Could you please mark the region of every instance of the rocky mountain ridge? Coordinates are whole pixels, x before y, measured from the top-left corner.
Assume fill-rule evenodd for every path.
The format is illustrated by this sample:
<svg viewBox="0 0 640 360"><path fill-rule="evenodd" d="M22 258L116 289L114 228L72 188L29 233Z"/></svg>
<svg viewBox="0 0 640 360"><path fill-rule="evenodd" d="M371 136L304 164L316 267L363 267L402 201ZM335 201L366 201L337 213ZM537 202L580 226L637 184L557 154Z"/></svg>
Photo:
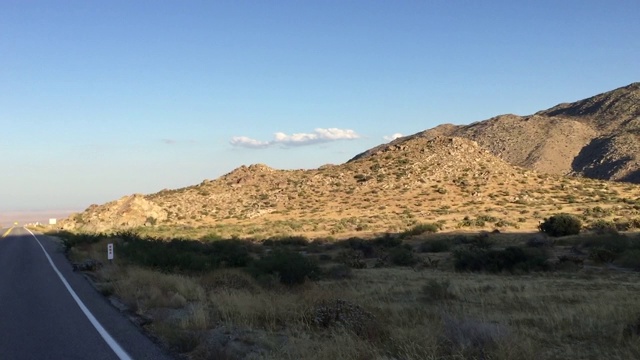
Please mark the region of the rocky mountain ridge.
<svg viewBox="0 0 640 360"><path fill-rule="evenodd" d="M599 179L640 183L640 83L633 83L627 86L572 103L564 103L528 116L521 116L509 114L466 125L445 124L416 134L394 140L392 144L400 144L416 137L432 138L438 136L451 136L467 138L475 141L495 155L514 165L552 174L582 176ZM374 148L356 156L353 160L368 156L378 150Z"/></svg>

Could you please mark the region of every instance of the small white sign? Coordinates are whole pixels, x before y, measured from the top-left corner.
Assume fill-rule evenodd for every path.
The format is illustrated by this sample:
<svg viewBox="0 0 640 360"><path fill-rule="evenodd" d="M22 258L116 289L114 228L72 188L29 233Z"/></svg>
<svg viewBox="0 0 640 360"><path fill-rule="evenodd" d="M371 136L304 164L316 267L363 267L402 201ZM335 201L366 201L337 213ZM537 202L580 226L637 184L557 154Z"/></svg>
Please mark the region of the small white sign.
<svg viewBox="0 0 640 360"><path fill-rule="evenodd" d="M114 256L113 245L113 243L109 243L108 246L108 260L113 260Z"/></svg>
<svg viewBox="0 0 640 360"><path fill-rule="evenodd" d="M56 225L57 223L57 219L55 218L50 218L49 221L49 225Z"/></svg>

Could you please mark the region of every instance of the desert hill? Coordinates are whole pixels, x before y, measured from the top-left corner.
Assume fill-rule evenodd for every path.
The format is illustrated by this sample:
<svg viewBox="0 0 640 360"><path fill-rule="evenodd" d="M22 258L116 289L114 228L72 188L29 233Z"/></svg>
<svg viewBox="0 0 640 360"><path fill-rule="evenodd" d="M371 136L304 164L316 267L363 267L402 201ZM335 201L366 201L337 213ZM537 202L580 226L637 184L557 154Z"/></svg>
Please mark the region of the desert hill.
<svg viewBox="0 0 640 360"><path fill-rule="evenodd" d="M165 190L149 195L133 195L102 205L93 205L83 212L72 216L61 224L64 228L91 231L105 231L124 228L152 229L157 233L181 230L181 235L196 237L205 235L265 237L278 235L303 234L310 236L346 236L369 233L402 231L418 223L432 222L447 230L474 228L491 229L534 229L543 216L562 210L577 213L596 207L601 217L626 219L638 214L640 206L640 186L544 174L511 165L469 139L441 136L432 137L414 136L381 147L358 159L339 165L324 166L313 170L276 170L261 164L241 167L215 180L206 180L197 185L175 190Z"/></svg>
<svg viewBox="0 0 640 360"><path fill-rule="evenodd" d="M468 125L458 126L447 124L393 141L393 145L401 145L405 142L417 137L432 138L438 136L451 136L467 138L475 141L495 155L514 165L546 173L562 175L576 175L592 178L640 183L640 83L634 83L627 86L572 103L565 103L527 116L503 115ZM353 160L369 156L387 145L381 145L356 156Z"/></svg>

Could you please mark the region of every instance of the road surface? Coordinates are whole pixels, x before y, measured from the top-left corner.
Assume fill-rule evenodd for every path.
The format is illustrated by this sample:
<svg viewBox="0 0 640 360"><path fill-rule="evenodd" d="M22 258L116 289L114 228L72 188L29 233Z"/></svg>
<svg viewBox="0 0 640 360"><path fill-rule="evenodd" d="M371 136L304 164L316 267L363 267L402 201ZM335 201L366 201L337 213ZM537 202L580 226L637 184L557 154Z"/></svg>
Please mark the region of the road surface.
<svg viewBox="0 0 640 360"><path fill-rule="evenodd" d="M71 266L62 253L59 244L47 236L31 234L27 229L16 227L9 229L0 229L0 358L13 360L48 359L108 360L127 359L143 360L147 359L160 360L172 358L152 342L135 326L117 310L110 305L81 275L72 271Z"/></svg>

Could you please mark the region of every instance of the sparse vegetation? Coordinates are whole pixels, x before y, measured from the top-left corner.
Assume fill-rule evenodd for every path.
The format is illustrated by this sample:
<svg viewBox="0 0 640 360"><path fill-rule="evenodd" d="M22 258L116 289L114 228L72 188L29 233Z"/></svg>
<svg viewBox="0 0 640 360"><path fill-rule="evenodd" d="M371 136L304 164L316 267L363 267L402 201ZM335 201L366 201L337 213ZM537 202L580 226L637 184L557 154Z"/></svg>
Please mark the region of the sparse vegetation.
<svg viewBox="0 0 640 360"><path fill-rule="evenodd" d="M547 270L548 266L547 262L548 258L544 251L537 249L516 247L512 246L502 250L487 250L475 248L462 248L454 251L455 265L456 270L461 271L511 272L523 272Z"/></svg>
<svg viewBox="0 0 640 360"><path fill-rule="evenodd" d="M442 225L435 223L425 223L423 224L419 224L414 226L410 229L403 232L400 236L404 238L421 235L425 233L435 233L442 229Z"/></svg>
<svg viewBox="0 0 640 360"><path fill-rule="evenodd" d="M551 236L558 237L579 234L582 226L581 220L572 215L568 214L558 214L550 217L551 218L546 219L540 224L539 229L543 232Z"/></svg>
<svg viewBox="0 0 640 360"><path fill-rule="evenodd" d="M632 269L640 265L638 237L618 234L589 234L552 241L540 234L519 236L487 233L458 235L425 233L419 238L402 238L397 234L387 234L373 238L352 238L342 241L291 236L272 237L264 241L221 239L198 241L146 239L132 232L113 235L77 235L71 243L68 252L82 258L81 252L102 253L91 249L108 241L116 243L121 265L96 270L98 279L108 285L110 294L116 295L139 314L154 313L158 308L173 309L180 320L174 323L159 319L148 325L148 330L163 338L174 351L192 356L219 356L229 349L225 343L214 349L204 335L218 331L220 324L233 333L243 333L257 345L243 348L244 358L258 349L269 359L318 357L347 359L382 356L455 359L460 356L473 357L482 354L498 359L550 359L554 357L546 344L552 339L574 339L578 336L591 346L572 346L563 352L568 357L588 357L609 345L614 337L594 337L603 327L620 333L629 325L624 312L639 314L640 308L629 297L612 295L611 283L589 280L596 276L566 265L578 260L565 256L556 263L550 255L574 247L585 254L580 261L596 266L605 266L596 258L614 254L611 263ZM176 259L161 267L140 255L145 245L151 250L149 258L164 259L163 250L173 254L208 253L215 247L220 259L238 253L248 255L244 264L213 260L208 268L196 260L188 268ZM639 275L622 272L624 287L637 286ZM543 303L545 313L554 312L538 321L526 322L517 319L537 317ZM620 353L632 355L634 347L621 344ZM311 354L303 350L313 345L326 350ZM167 274L153 269L179 270L182 274ZM530 273L526 280L514 274ZM558 292L550 289L567 288L571 291ZM282 344L275 339L283 337L289 339ZM548 333L548 326L554 326L553 336ZM569 320L580 326L566 326ZM351 265L343 263L343 259L350 259ZM535 341L528 336L537 333Z"/></svg>
<svg viewBox="0 0 640 360"><path fill-rule="evenodd" d="M251 271L254 276L258 277L266 275L273 275L277 277L282 284L289 285L298 285L304 283L307 278L318 278L320 274L320 270L316 264L310 259L296 252L284 249L275 249L270 253L252 264Z"/></svg>

